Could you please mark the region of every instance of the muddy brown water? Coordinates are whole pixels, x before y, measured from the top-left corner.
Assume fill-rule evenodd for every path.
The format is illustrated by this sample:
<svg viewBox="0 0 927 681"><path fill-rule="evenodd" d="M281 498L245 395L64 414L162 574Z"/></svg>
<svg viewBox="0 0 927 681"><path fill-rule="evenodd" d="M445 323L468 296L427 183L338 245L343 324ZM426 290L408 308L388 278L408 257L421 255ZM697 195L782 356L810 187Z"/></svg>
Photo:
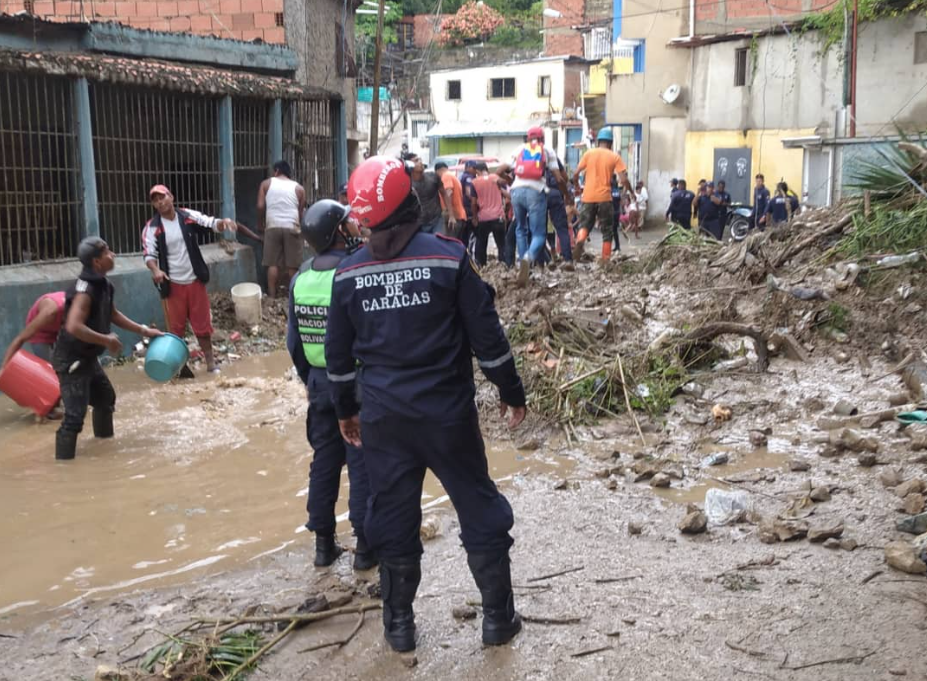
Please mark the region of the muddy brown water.
<svg viewBox="0 0 927 681"><path fill-rule="evenodd" d="M306 476L312 455L305 438L306 397L300 382L287 376L291 362L285 352L248 358L224 369L224 375L162 385L151 383L135 365L122 366L108 371L118 392L115 439L95 440L88 418L74 462L55 462L53 454L56 423L36 423L35 418L4 397L0 403L0 546L0 616L26 622L62 606L74 606L91 597L182 582L239 567L300 542L312 543L305 530ZM559 463L488 442L491 474L504 486L514 475L531 470L553 470ZM421 504L426 508L449 504L440 483L428 474ZM336 510L344 540L350 544L346 502L347 474Z"/></svg>

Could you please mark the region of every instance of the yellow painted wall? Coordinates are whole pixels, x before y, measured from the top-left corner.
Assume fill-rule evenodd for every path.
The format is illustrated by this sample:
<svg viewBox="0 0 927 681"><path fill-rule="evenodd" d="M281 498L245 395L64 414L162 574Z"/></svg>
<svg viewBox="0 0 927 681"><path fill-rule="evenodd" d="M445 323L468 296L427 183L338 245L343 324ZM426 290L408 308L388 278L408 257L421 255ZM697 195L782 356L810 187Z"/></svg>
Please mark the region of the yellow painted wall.
<svg viewBox="0 0 927 681"><path fill-rule="evenodd" d="M589 90L586 94L590 96L605 95L607 90L608 74L629 74L633 72L633 58L617 58L612 60L611 70L609 67L609 60L604 60L598 64L590 67L589 74Z"/></svg>
<svg viewBox="0 0 927 681"><path fill-rule="evenodd" d="M780 141L784 138L789 138L813 135L814 129L771 130L749 130L745 137L742 131L719 131L687 132L685 147L685 178L692 189L701 178L714 180L714 149L748 147L752 149L752 175L764 174L767 186L771 189L783 178L796 193L802 189L803 149L785 149Z"/></svg>

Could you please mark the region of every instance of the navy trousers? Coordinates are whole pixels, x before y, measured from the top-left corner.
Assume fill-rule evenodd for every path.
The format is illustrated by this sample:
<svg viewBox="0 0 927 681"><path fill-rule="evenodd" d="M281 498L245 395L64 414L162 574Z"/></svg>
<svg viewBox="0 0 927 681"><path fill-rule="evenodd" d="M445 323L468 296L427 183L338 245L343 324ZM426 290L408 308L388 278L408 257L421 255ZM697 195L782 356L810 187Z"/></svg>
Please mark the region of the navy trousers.
<svg viewBox="0 0 927 681"><path fill-rule="evenodd" d="M513 543L509 531L513 524L513 514L509 501L498 491L490 476L475 406L469 414L458 421L437 423L388 417L372 421L362 421L361 428L364 454L371 485L371 494L365 527L368 544L383 559L422 555L422 546L420 538L422 487L426 469L430 469L440 481L457 511L461 529L460 538L467 552L496 553L507 551Z"/></svg>
<svg viewBox="0 0 927 681"><path fill-rule="evenodd" d="M97 410L113 412L116 399L116 395L112 385L97 358L84 358L73 372L57 371L65 414L59 430L81 433L88 406L92 406Z"/></svg>
<svg viewBox="0 0 927 681"><path fill-rule="evenodd" d="M322 534L333 534L336 528L335 509L341 483L342 468L347 464L349 483L349 520L359 537L363 531L369 495L369 483L362 452L342 439L329 388L329 383L325 369L313 368L309 372L308 391L310 400L306 423L308 440L314 451L313 458L310 466L307 508L309 519L306 525L308 530Z"/></svg>
<svg viewBox="0 0 927 681"><path fill-rule="evenodd" d="M572 262L572 250L565 204L563 194L557 189L551 188L547 196L547 202L550 219L553 224L560 243L561 254L565 262Z"/></svg>

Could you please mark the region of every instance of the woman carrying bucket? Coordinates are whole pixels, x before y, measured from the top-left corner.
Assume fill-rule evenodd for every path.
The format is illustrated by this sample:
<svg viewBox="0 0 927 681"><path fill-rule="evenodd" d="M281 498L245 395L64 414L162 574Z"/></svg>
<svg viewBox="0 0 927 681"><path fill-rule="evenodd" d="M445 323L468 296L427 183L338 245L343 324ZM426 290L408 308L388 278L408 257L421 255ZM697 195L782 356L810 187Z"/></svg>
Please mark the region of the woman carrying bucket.
<svg viewBox="0 0 927 681"><path fill-rule="evenodd" d="M98 359L106 349L115 357L121 353L122 345L115 333L111 333L111 324L148 338L161 336L162 332L134 322L118 311L113 300L114 287L105 275L113 269L115 256L104 241L98 237L87 237L78 245L78 258L83 268L77 280L68 288L65 298L64 324L58 337L53 358L53 365L58 375L65 414L56 438L56 460L74 459L78 434L82 431L88 405L93 405L92 419L94 436L102 438L113 437L113 413L115 402L115 392Z"/></svg>

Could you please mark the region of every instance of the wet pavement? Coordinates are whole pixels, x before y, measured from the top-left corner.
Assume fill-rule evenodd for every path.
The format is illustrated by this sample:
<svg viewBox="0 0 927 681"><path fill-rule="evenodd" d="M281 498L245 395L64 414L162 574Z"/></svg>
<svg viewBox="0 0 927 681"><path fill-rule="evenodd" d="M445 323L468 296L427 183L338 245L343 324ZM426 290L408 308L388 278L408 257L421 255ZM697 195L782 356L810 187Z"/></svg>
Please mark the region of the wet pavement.
<svg viewBox="0 0 927 681"><path fill-rule="evenodd" d="M111 440L95 440L88 418L74 462L55 462L53 454L56 423L41 423L4 397L0 405L0 516L0 544L14 549L0 553L0 614L34 620L52 608L77 606L83 599L112 596L131 589L159 587L233 569L297 543L312 544L304 530L307 474L312 455L305 438L306 399L299 383L289 375L290 359L283 351L264 356L254 356L230 366L218 377L199 375L195 380L156 385L130 364L108 371L117 390L116 437ZM553 467L534 457L489 443L491 474L505 486L514 474ZM429 473L421 503L427 508L449 503L439 482ZM341 532L347 533L347 474L337 508Z"/></svg>

